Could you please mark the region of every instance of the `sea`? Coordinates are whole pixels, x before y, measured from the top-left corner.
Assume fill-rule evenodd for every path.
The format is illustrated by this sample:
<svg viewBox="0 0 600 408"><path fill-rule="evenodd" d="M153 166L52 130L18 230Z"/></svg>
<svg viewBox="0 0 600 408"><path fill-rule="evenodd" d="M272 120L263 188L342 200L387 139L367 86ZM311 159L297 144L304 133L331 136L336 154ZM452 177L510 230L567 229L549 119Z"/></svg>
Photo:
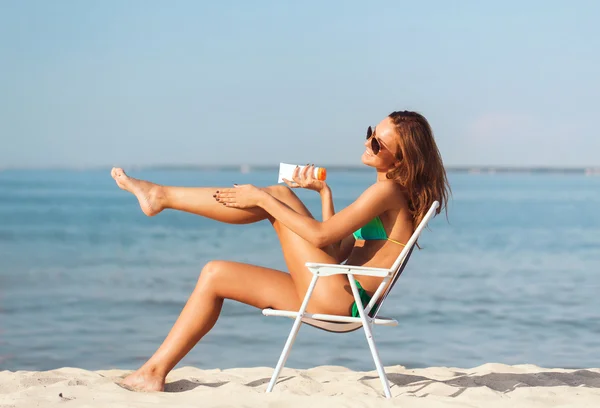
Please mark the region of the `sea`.
<svg viewBox="0 0 600 408"><path fill-rule="evenodd" d="M0 370L49 370L67 366L88 369L135 369L145 362L163 341L195 285L204 264L215 259L238 261L286 270L277 237L267 221L246 225L227 225L192 214L168 210L152 218L143 215L134 196L117 188L107 169L86 170L0 170ZM600 367L600 177L581 174L475 174L448 172L453 193L447 215L441 214L430 223L404 272L380 312L399 321L398 327L376 327L373 334L384 364L414 368L436 366L469 368L492 362L570 368ZM293 321L287 318L263 316L259 309L227 300L217 324L178 365L204 369L265 366L274 368ZM288 360L288 367L306 368L324 365L342 365L354 370L374 370L364 333L332 334L303 325ZM277 171L131 169L130 175L163 184L183 186L228 186L245 183L263 186L276 183ZM350 204L375 180L373 172L332 169L328 175L337 211ZM314 191L296 190L313 214L320 218L320 199Z"/></svg>

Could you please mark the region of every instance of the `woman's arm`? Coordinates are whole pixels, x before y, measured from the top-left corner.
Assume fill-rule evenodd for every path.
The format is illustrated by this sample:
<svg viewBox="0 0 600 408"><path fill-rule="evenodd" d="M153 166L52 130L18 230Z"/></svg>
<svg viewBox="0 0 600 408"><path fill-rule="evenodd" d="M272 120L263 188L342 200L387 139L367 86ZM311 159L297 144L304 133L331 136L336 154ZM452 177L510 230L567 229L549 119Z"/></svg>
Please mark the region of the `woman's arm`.
<svg viewBox="0 0 600 408"><path fill-rule="evenodd" d="M323 188L319 192L321 198L322 208L322 220L325 221L329 220L335 213L333 199L331 190L329 186L325 184Z"/></svg>
<svg viewBox="0 0 600 408"><path fill-rule="evenodd" d="M324 222L330 219L335 213L333 199L331 189L324 180L319 180L314 178L314 166L307 166L302 173L296 168L292 176L292 181L284 179L284 182L291 188L295 188L300 187L312 190L318 192L321 198L322 210L322 219ZM346 260L351 252L355 242L353 235L349 235L341 240L331 244L334 256L340 263Z"/></svg>
<svg viewBox="0 0 600 408"><path fill-rule="evenodd" d="M296 188L300 187L318 192L321 198L322 210L322 220L327 222L335 213L333 199L331 189L324 180L319 180L314 178L314 165L304 167L304 171L300 172L299 167L296 167L291 180L284 179L284 182L291 188ZM334 256L340 263L346 260L350 253L355 241L353 236L349 235L341 240L331 244Z"/></svg>
<svg viewBox="0 0 600 408"><path fill-rule="evenodd" d="M332 193L330 187L325 183L324 186L319 192L321 198L322 208L322 220L325 221L329 220L335 213L333 200ZM339 262L343 262L348 257L349 251L347 250L349 238L353 238L352 236L348 236L339 241L333 243L332 245L335 257Z"/></svg>
<svg viewBox="0 0 600 408"><path fill-rule="evenodd" d="M359 198L346 208L322 222L316 220L310 217L299 214L266 192L257 197L256 205L262 208L288 228L317 247L323 247L340 241L362 226L366 224L373 218L391 208L396 204L400 186L391 181L376 183L367 189Z"/></svg>

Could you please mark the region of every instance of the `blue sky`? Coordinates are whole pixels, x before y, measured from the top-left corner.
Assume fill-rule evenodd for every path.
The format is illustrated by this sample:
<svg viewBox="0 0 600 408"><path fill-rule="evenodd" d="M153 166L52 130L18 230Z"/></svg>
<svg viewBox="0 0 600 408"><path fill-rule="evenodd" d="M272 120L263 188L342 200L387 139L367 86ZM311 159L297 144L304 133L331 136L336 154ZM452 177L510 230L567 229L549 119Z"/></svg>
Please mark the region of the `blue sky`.
<svg viewBox="0 0 600 408"><path fill-rule="evenodd" d="M429 118L446 165L516 165L585 166L600 165L600 134L597 123L600 110L600 2L594 1L422 1L218 1L15 1L0 1L0 167L148 165L153 164L275 164L280 161L325 164L360 164L366 127L395 110L417 110Z"/></svg>

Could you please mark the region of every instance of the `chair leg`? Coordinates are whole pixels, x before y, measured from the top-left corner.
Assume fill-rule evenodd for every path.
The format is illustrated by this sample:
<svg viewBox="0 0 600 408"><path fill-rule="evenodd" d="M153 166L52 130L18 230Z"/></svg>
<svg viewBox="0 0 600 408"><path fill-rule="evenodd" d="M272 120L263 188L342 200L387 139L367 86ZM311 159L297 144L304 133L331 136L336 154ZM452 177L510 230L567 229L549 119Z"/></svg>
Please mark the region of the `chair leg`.
<svg viewBox="0 0 600 408"><path fill-rule="evenodd" d="M391 398L391 393L388 380L383 366L380 359L373 337L370 323L367 319L361 299L354 278L353 274L348 274L349 281L362 322L366 338L379 376L383 387L384 393L386 398Z"/></svg>
<svg viewBox="0 0 600 408"><path fill-rule="evenodd" d="M293 325L278 362L269 384L266 391L268 394L272 391L290 353L298 332L302 323L302 319L304 316L308 302L313 292L319 275L314 275L312 279L302 304Z"/></svg>
<svg viewBox="0 0 600 408"><path fill-rule="evenodd" d="M391 398L391 393L389 384L385 370L381 362L372 334L371 327L367 322L363 322L365 333L370 350L381 381L386 398Z"/></svg>

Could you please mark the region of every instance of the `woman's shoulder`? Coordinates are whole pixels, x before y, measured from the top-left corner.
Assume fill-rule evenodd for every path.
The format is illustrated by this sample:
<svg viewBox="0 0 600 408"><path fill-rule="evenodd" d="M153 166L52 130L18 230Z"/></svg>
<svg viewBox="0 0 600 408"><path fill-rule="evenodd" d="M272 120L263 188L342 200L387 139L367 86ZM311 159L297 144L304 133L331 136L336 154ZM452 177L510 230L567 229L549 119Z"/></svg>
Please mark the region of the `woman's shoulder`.
<svg viewBox="0 0 600 408"><path fill-rule="evenodd" d="M378 181L371 185L368 190L382 194L389 195L391 196L396 195L404 197L406 192L406 189L398 183L392 180L384 180L382 181Z"/></svg>
<svg viewBox="0 0 600 408"><path fill-rule="evenodd" d="M381 180L383 181L378 181L371 185L365 192L376 195L382 199L389 200L388 203L393 204L390 208L399 209L403 208L407 206L406 189L395 181L391 180Z"/></svg>

